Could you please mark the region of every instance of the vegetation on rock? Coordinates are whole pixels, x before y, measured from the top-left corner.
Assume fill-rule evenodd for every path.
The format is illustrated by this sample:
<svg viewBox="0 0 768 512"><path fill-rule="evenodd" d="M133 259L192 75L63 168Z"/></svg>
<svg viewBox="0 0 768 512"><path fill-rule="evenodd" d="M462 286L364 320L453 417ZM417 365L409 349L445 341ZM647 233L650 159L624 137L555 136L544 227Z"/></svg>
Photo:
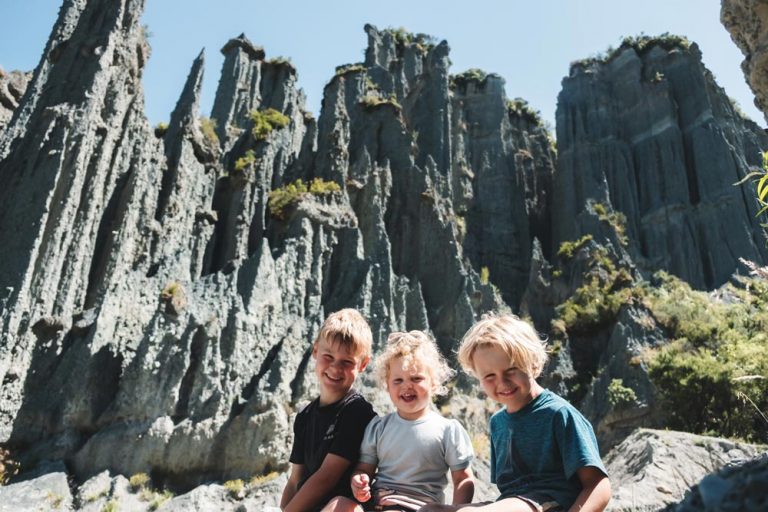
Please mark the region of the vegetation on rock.
<svg viewBox="0 0 768 512"><path fill-rule="evenodd" d="M629 243L629 239L626 233L627 218L623 213L608 209L604 204L597 202L592 205L593 210L598 216L599 220L608 223L613 229L621 245L626 247Z"/></svg>
<svg viewBox="0 0 768 512"><path fill-rule="evenodd" d="M364 107L368 108L372 108L377 107L381 105L390 105L394 107L399 111L403 108L397 100L397 97L393 94L388 97L384 97L376 93L369 93L361 98L360 102Z"/></svg>
<svg viewBox="0 0 768 512"><path fill-rule="evenodd" d="M129 480L129 484L134 492L137 492L141 490L146 488L150 481L150 478L147 473L142 472L132 475Z"/></svg>
<svg viewBox="0 0 768 512"><path fill-rule="evenodd" d="M217 121L213 119L206 117L200 117L200 124L201 130L204 136L212 145L217 146L219 145L219 139L216 133Z"/></svg>
<svg viewBox="0 0 768 512"><path fill-rule="evenodd" d="M320 178L314 178L308 186L303 180L299 179L282 187L273 190L269 193L268 206L271 215L279 219L285 219L285 209L289 206L297 202L308 193L317 196L326 196L340 192L341 188L336 182L324 180Z"/></svg>
<svg viewBox="0 0 768 512"><path fill-rule="evenodd" d="M586 234L577 240L573 241L568 241L562 242L558 250L557 255L562 258L569 259L573 257L575 253L583 247L589 242L593 240L593 236L590 234Z"/></svg>
<svg viewBox="0 0 768 512"><path fill-rule="evenodd" d="M237 479L235 480L229 480L223 484L224 487L228 492L231 497L235 499L243 499L245 492L245 485L242 479Z"/></svg>
<svg viewBox="0 0 768 512"><path fill-rule="evenodd" d="M542 127L543 123L540 112L532 108L526 100L519 97L511 100L507 100L506 105L508 114L512 116L517 116L525 119L535 126Z"/></svg>
<svg viewBox="0 0 768 512"><path fill-rule="evenodd" d="M471 68L461 73L450 77L450 85L451 89L464 88L470 83L475 83L480 84L484 82L488 75L486 72L478 68Z"/></svg>
<svg viewBox="0 0 768 512"><path fill-rule="evenodd" d="M692 432L742 438L749 441L768 443L768 421L764 418L768 407L768 282L759 278L742 278L742 287L727 284L721 292L725 299L719 300L707 293L693 290L682 280L662 272L657 275L661 284L646 296L646 302L657 320L667 331L673 342L652 354L649 361L649 373L660 394L668 403L669 427Z"/></svg>
<svg viewBox="0 0 768 512"><path fill-rule="evenodd" d="M167 131L169 126L168 123L164 122L159 122L154 128L154 133L157 138L160 138L164 136Z"/></svg>
<svg viewBox="0 0 768 512"><path fill-rule="evenodd" d="M595 65L604 64L608 62L618 55L623 50L629 48L634 48L637 52L641 54L653 47L658 46L668 51L676 49L689 50L691 43L686 37L665 32L657 36L651 36L643 34L636 36L628 36L623 38L618 48L610 46L602 53L583 59L572 62L570 66L572 73L575 68L585 68Z"/></svg>
<svg viewBox="0 0 768 512"><path fill-rule="evenodd" d="M613 321L622 305L629 303L635 298L642 298L643 288L632 286L634 281L629 270L622 266L617 266L609 255L608 249L595 244L589 251L589 268L583 277L583 284L564 302L556 307L556 319L562 320L567 333L584 333L591 332ZM576 248L565 250L562 245L558 255L564 252L572 255ZM574 245L582 246L585 236Z"/></svg>
<svg viewBox="0 0 768 512"><path fill-rule="evenodd" d="M624 386L622 379L612 379L607 389L607 398L610 405L617 409L622 409L634 403L637 399L636 393L632 388Z"/></svg>
<svg viewBox="0 0 768 512"><path fill-rule="evenodd" d="M255 154L253 150L247 150L244 156L237 159L234 165L234 171L239 173L250 167L256 163L256 159Z"/></svg>
<svg viewBox="0 0 768 512"><path fill-rule="evenodd" d="M250 118L253 123L252 134L255 140L265 140L274 129L278 129L286 127L289 123L290 119L285 115L271 108L262 111L256 110L252 110L249 115Z"/></svg>

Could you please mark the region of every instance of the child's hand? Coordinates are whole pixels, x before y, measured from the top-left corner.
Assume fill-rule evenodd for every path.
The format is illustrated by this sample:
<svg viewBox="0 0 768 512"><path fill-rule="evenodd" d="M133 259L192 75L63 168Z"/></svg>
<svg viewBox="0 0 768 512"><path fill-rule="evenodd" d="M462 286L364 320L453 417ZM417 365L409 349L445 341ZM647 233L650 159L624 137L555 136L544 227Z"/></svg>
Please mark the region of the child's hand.
<svg viewBox="0 0 768 512"><path fill-rule="evenodd" d="M357 473L352 476L351 483L352 492L356 500L362 503L367 501L371 498L370 485L370 477L365 473Z"/></svg>

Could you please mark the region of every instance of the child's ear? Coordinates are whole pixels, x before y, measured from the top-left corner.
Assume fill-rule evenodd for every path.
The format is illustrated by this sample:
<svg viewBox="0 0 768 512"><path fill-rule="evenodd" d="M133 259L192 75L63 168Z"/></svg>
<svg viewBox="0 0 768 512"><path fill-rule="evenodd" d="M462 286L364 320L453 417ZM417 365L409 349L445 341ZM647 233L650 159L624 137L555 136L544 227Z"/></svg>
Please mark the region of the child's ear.
<svg viewBox="0 0 768 512"><path fill-rule="evenodd" d="M366 368L369 363L371 359L371 357L370 356L366 356L366 357L362 359L359 365L359 371L362 372Z"/></svg>
<svg viewBox="0 0 768 512"><path fill-rule="evenodd" d="M317 355L318 347L316 342L314 345L313 343L312 356L315 359L317 359Z"/></svg>

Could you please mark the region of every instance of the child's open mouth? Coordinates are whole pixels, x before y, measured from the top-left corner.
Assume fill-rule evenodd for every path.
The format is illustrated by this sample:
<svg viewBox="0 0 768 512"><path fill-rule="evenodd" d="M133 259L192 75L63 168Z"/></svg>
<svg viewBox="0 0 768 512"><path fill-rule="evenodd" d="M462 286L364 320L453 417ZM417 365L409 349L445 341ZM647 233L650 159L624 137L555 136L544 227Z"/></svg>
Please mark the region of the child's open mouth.
<svg viewBox="0 0 768 512"><path fill-rule="evenodd" d="M416 399L416 395L414 394L409 394L404 394L399 398L405 402L410 402L415 400Z"/></svg>

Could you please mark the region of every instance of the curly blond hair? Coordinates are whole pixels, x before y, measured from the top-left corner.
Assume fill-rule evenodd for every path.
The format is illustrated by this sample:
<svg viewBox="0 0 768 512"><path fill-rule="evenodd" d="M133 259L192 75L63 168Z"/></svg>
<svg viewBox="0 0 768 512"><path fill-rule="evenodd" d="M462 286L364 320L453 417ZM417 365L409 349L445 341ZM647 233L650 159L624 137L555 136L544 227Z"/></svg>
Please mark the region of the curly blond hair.
<svg viewBox="0 0 768 512"><path fill-rule="evenodd" d="M385 349L376 359L374 373L378 382L382 387L386 388L390 372L390 362L396 358L402 358L406 369L418 365L429 373L432 383L432 394L437 395L443 395L449 392L445 384L455 373L448 365L445 359L440 353L434 340L427 334L421 331L415 331L391 333L388 337Z"/></svg>
<svg viewBox="0 0 768 512"><path fill-rule="evenodd" d="M532 325L516 316L511 314L501 314L489 313L483 315L482 319L473 325L463 337L458 353L458 359L462 367L466 372L476 376L473 361L475 351L482 346L497 346L507 354L510 364L516 365L522 369L529 375L536 379L540 375L547 361L546 342L540 338Z"/></svg>

